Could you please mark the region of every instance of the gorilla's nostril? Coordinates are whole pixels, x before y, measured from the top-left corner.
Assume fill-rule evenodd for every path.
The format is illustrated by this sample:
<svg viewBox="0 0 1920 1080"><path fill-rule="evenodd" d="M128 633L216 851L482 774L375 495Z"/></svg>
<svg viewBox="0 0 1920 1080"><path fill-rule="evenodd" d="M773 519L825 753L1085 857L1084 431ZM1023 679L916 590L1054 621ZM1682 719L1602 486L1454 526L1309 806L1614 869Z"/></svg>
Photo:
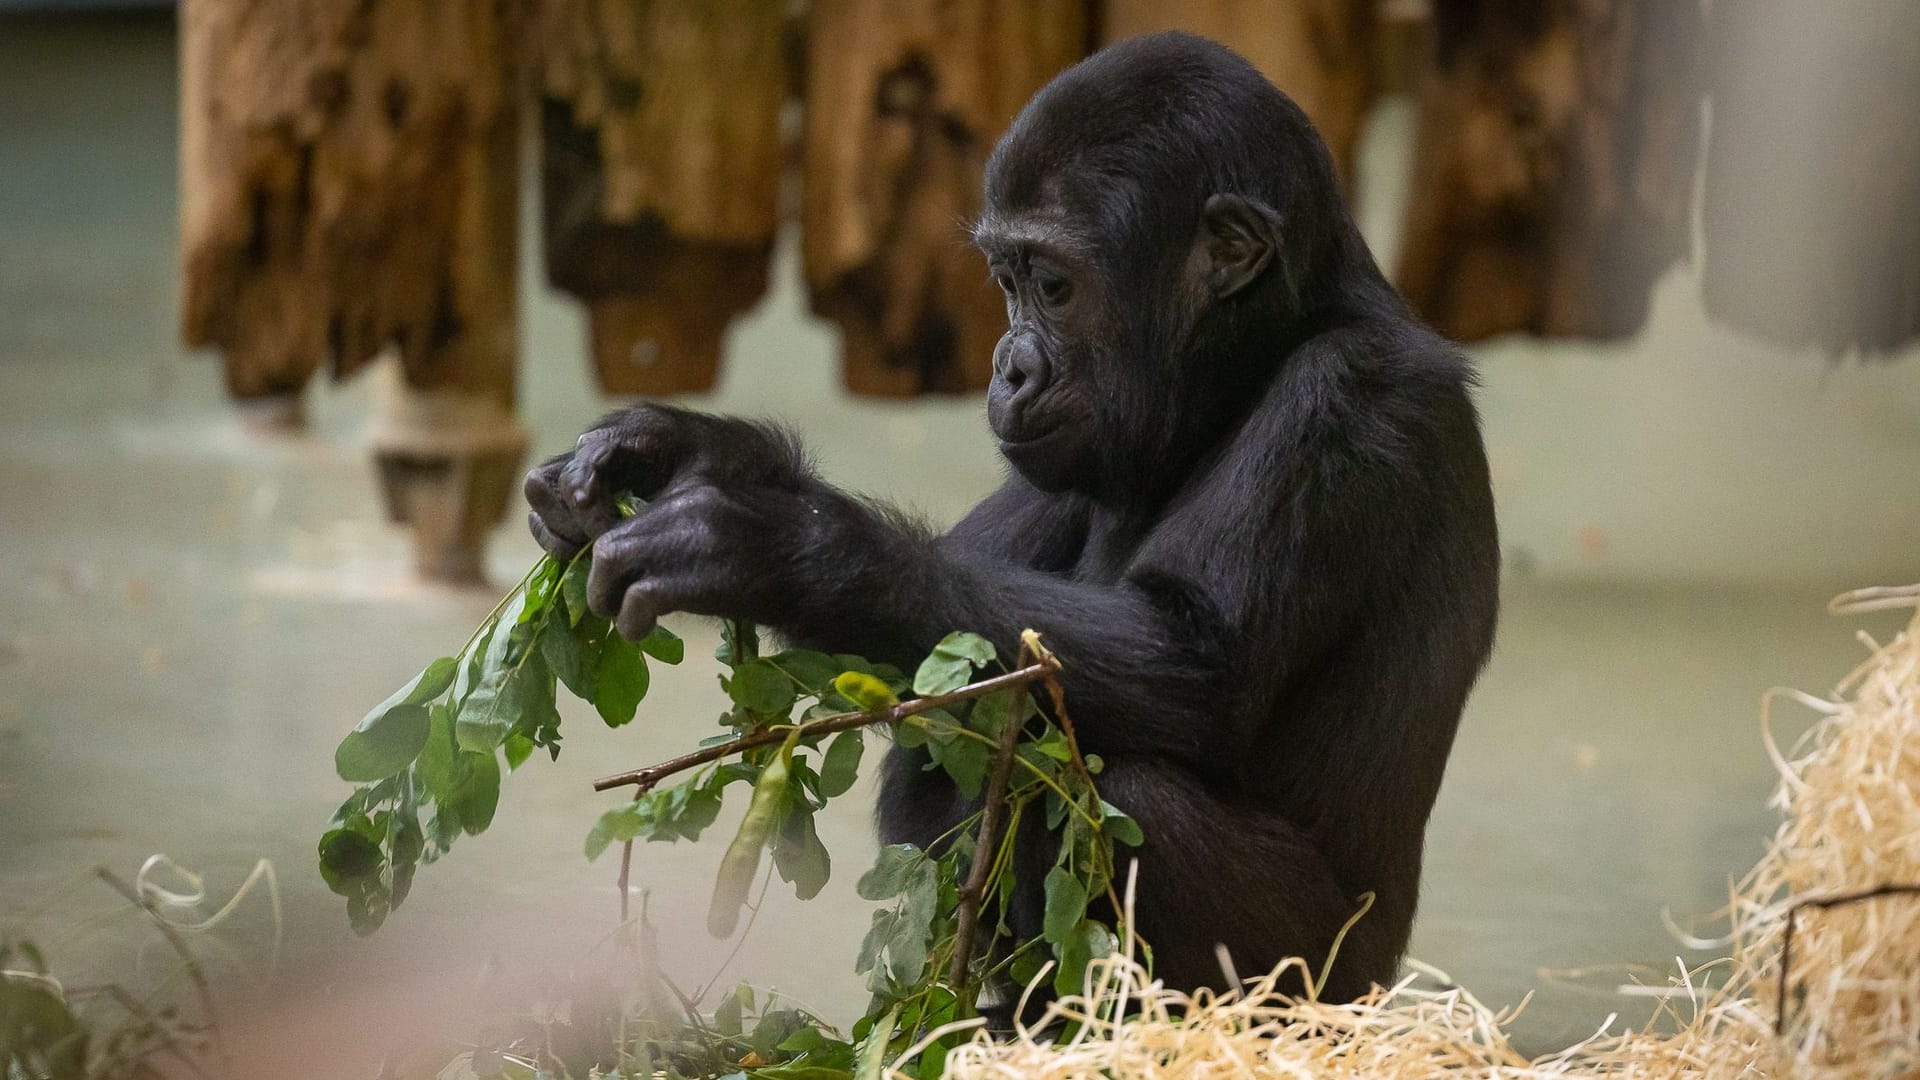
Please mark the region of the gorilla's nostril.
<svg viewBox="0 0 1920 1080"><path fill-rule="evenodd" d="M1010 365L1005 372L1004 377L1007 384L1010 388L1017 391L1026 381L1026 372L1018 365Z"/></svg>

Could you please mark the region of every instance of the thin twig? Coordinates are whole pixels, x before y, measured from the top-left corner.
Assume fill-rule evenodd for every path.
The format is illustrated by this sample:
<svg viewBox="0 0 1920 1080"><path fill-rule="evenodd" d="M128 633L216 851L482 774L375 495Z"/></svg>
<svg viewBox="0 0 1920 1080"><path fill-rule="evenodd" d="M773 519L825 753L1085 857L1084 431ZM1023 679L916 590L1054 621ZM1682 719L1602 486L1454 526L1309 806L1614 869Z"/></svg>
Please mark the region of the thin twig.
<svg viewBox="0 0 1920 1080"><path fill-rule="evenodd" d="M964 686L948 693L917 698L878 709L832 715L800 725L804 736L823 735L882 723L897 724L906 718L962 701L971 700L1010 687L1027 685L1046 678L1059 669L1059 661L1046 655L1039 660L1016 670ZM621 786L638 785L643 794L669 776L759 747L784 741L792 731L792 725L767 726L726 743L708 747L650 766L602 777L592 783L595 791L604 791Z"/></svg>
<svg viewBox="0 0 1920 1080"><path fill-rule="evenodd" d="M153 905L106 867L98 867L95 874L148 916L180 959L195 990L205 1014L212 1041L219 1054L223 1072L229 1076L233 1071L232 1060L227 1048L210 984L203 969L175 928L158 914Z"/></svg>
<svg viewBox="0 0 1920 1080"><path fill-rule="evenodd" d="M1920 895L1920 884L1892 883L1849 893L1805 899L1793 904L1788 910L1781 945L1777 993L1776 1035L1784 1035L1788 1018L1788 988L1797 916L1805 908L1831 909L1892 895Z"/></svg>
<svg viewBox="0 0 1920 1080"><path fill-rule="evenodd" d="M1005 721L983 797L984 813L967 879L959 893L954 947L948 973L948 984L957 991L965 985L982 901L992 865L997 861L997 843L1007 804L1005 794L1023 724L1019 715L1010 714ZM1038 667L1050 683L1053 667L1043 653L1043 659L1025 670Z"/></svg>
<svg viewBox="0 0 1920 1080"><path fill-rule="evenodd" d="M623 842L620 869L617 884L620 896L620 920L623 925L629 920L630 871L635 840L630 838ZM636 790L632 800L637 803L645 794L647 789L643 787Z"/></svg>

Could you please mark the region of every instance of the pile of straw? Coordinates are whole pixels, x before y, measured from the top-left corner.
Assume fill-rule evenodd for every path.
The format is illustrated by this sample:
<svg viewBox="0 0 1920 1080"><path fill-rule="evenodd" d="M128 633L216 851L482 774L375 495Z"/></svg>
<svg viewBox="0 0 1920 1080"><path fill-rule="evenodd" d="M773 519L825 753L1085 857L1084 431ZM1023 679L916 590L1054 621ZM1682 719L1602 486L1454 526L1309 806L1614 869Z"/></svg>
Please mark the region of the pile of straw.
<svg viewBox="0 0 1920 1080"><path fill-rule="evenodd" d="M1865 639L1873 655L1839 685L1832 700L1778 691L1822 715L1805 737L1786 753L1765 737L1781 778L1774 802L1786 815L1765 856L1736 887L1727 912L1729 956L1678 979L1655 1022L1637 1032L1601 1032L1560 1052L1530 1060L1514 1050L1503 1028L1512 1013L1492 1011L1430 969L1352 1005L1292 1000L1274 991L1279 972L1251 982L1238 995L1178 994L1153 982L1129 950L1096 968L1092 993L1054 1003L1044 1022L1003 1043L980 1036L947 1057L947 1077L973 1078L1415 1077L1920 1077L1920 815L1920 621L1919 617L1885 646ZM1920 605L1920 586L1853 592L1834 601L1836 613ZM1056 1047L1051 1035L1069 1021L1079 1033ZM1782 979L1783 944L1790 962Z"/></svg>

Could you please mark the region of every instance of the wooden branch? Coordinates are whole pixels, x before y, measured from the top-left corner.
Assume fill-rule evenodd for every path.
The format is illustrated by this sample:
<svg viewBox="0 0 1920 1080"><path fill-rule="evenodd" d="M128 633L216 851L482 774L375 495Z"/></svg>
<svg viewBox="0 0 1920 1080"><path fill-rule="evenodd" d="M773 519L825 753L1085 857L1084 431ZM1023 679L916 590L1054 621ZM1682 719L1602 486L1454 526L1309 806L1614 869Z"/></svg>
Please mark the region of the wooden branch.
<svg viewBox="0 0 1920 1080"><path fill-rule="evenodd" d="M1789 1018L1787 998L1797 917L1803 909L1812 908L1824 910L1851 905L1893 895L1920 895L1920 884L1904 883L1890 883L1849 893L1804 899L1793 904L1788 911L1782 937L1779 965L1776 1008L1775 1035L1784 1035Z"/></svg>
<svg viewBox="0 0 1920 1080"><path fill-rule="evenodd" d="M981 905L1006 813L1006 793L1016 749L1023 726L1021 717L1010 714L1005 721L989 778L983 792L984 814L966 881L959 894L954 948L950 960L947 983L957 990L966 983ZM1057 687L1057 681L1045 661L1052 657L1042 652L1042 661L1032 666L1042 668L1044 679L1050 687Z"/></svg>
<svg viewBox="0 0 1920 1080"><path fill-rule="evenodd" d="M948 693L917 698L880 709L837 714L801 725L806 736L823 735L882 723L897 724L906 718L962 701L975 699L997 691L1049 678L1061 668L1058 660L1049 655L1018 669L964 686ZM791 732L792 725L767 726L727 743L714 745L650 766L602 777L593 782L595 792L629 785L638 785L642 794L669 776L759 747L784 741Z"/></svg>

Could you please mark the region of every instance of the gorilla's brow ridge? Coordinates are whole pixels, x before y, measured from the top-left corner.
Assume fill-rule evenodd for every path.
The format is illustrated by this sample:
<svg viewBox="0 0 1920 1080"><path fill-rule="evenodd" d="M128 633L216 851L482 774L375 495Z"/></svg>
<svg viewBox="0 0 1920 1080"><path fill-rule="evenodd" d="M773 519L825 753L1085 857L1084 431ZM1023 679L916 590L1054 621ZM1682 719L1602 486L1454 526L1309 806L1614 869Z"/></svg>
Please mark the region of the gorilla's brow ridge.
<svg viewBox="0 0 1920 1080"><path fill-rule="evenodd" d="M1076 228L1059 213L1023 212L1005 218L987 210L977 219L971 231L972 242L982 251L988 253L1026 249L1035 249L1055 253L1088 251L1092 246L1084 229Z"/></svg>

